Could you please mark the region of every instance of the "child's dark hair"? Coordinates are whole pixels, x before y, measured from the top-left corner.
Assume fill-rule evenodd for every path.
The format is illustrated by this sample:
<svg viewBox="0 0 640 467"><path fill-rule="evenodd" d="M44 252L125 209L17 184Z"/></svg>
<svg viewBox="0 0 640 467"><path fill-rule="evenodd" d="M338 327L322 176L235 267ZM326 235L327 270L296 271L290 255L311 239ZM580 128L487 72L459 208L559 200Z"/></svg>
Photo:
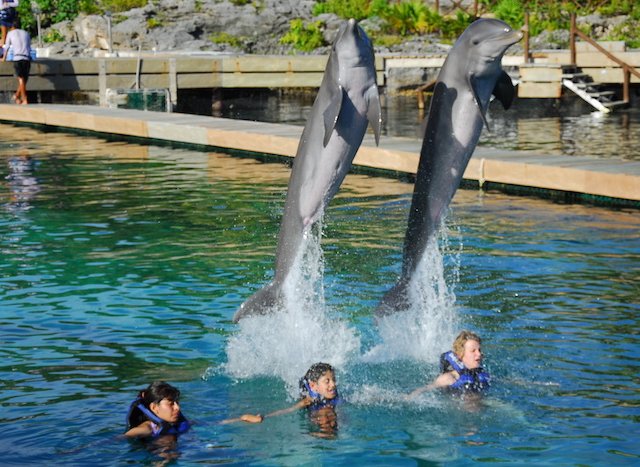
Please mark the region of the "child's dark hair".
<svg viewBox="0 0 640 467"><path fill-rule="evenodd" d="M312 365L307 371L304 376L300 381L299 384L301 395L302 397L309 396L308 382L317 382L320 378L324 374L329 371L335 373L334 368L329 364L320 362Z"/></svg>
<svg viewBox="0 0 640 467"><path fill-rule="evenodd" d="M335 373L334 368L329 364L320 362L314 364L309 368L304 377L308 381L317 382L322 375L329 371Z"/></svg>
<svg viewBox="0 0 640 467"><path fill-rule="evenodd" d="M155 403L159 403L164 399L175 401L179 401L180 392L177 388L163 381L153 381L147 388L140 391L137 398L137 401L142 403L146 408L150 408L150 404ZM128 428L134 427L139 425L148 419L146 415L139 409L135 406L136 402L133 403L127 418L127 422Z"/></svg>
<svg viewBox="0 0 640 467"><path fill-rule="evenodd" d="M140 392L138 398L141 399L145 406L149 407L151 403L158 403L164 399L175 401L179 401L180 392L177 388L163 381L154 381L145 389Z"/></svg>

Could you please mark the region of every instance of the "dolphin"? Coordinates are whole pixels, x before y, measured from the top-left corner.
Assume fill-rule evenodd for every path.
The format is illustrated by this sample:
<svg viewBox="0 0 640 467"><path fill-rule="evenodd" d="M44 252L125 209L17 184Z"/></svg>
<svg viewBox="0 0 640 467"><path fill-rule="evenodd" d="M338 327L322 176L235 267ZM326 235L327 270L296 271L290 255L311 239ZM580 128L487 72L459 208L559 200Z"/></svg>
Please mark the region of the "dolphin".
<svg viewBox="0 0 640 467"><path fill-rule="evenodd" d="M438 229L442 218L461 181L464 172L478 142L483 126L488 126L485 116L492 93L506 109L512 104L515 93L511 79L501 68L501 58L507 49L522 38L522 33L514 30L502 21L495 19L477 19L461 34L448 55L438 76L431 101L420 156L404 244L401 276L393 288L387 292L376 309L376 316L382 316L409 308L408 287L430 241Z"/></svg>
<svg viewBox="0 0 640 467"><path fill-rule="evenodd" d="M381 131L381 108L377 83L373 48L370 40L353 18L342 24L333 45L319 90L302 133L292 169L279 234L273 281L244 302L234 316L233 321L237 322L245 316L268 313L276 305L282 302L284 284L302 248L304 239L314 223L321 217L326 207L337 192L350 167L370 123L378 145Z"/></svg>

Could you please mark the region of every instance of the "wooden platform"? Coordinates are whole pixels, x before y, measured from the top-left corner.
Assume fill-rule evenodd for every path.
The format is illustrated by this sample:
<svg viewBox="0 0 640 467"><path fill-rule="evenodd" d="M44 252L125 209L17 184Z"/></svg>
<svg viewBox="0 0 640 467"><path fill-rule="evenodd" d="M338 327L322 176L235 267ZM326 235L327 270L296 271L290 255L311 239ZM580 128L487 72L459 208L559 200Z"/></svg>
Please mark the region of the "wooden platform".
<svg viewBox="0 0 640 467"><path fill-rule="evenodd" d="M144 139L150 142L180 143L205 148L273 156L294 157L302 130L299 126L226 119L194 115L105 108L91 106L51 105L21 105L0 105L0 121L69 130ZM514 188L525 193L542 194L552 192L575 194L577 199L600 200L607 204L640 207L640 162L567 156L554 156L530 152L520 152L497 150L478 147L464 174L465 180L494 188ZM382 137L379 148L375 146L373 135L367 134L354 162L361 168L393 176L400 174L414 174L417 168L421 141L413 138Z"/></svg>
<svg viewBox="0 0 640 467"><path fill-rule="evenodd" d="M28 89L37 92L95 92L104 97L107 89L130 89L135 88L168 89L175 105L178 90L228 88L316 88L320 85L328 56L297 55L293 56L243 55L225 55L205 52L186 54L142 54L138 57L133 54L127 57L67 58L39 58L33 63ZM519 70L520 78L519 97L556 97L561 91L561 66L570 63L569 50L536 52L532 64L524 63L524 57L512 55L503 57L503 66ZM395 55L376 55L378 85L385 87L391 70L403 68L436 69L441 67L446 57L445 53L438 55L403 56ZM583 46L578 49L577 65L599 82L622 83L623 75L621 68L605 57ZM0 62L0 91L13 92L16 87L12 64ZM640 67L640 52L623 50L615 43L602 43L619 57L634 66ZM638 83L637 77L632 77L632 83Z"/></svg>

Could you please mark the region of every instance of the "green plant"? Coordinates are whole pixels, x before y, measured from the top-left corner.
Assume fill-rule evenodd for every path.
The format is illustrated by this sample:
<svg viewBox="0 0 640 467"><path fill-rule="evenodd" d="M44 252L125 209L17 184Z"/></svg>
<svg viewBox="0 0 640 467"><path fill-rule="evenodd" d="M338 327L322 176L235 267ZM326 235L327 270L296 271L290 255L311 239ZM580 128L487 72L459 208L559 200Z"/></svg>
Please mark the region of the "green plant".
<svg viewBox="0 0 640 467"><path fill-rule="evenodd" d="M436 12L432 10L424 3L420 0L405 0L401 2L392 4L385 12L383 17L387 23L391 32L395 32L404 36L410 34L421 34L434 32L440 30L443 23L443 18Z"/></svg>
<svg viewBox="0 0 640 467"><path fill-rule="evenodd" d="M42 40L46 43L48 43L61 42L65 40L65 38L61 32L55 29L51 29L53 30L49 30L43 37Z"/></svg>
<svg viewBox="0 0 640 467"><path fill-rule="evenodd" d="M152 18L148 18L146 22L148 30L149 29L153 29L159 27L161 27L163 24L161 20L155 17L150 17Z"/></svg>
<svg viewBox="0 0 640 467"><path fill-rule="evenodd" d="M398 35L383 34L381 35L376 35L372 36L372 40L374 45L384 47L390 47L401 44L403 42L403 38Z"/></svg>
<svg viewBox="0 0 640 467"><path fill-rule="evenodd" d="M503 20L513 28L518 29L524 25L524 9L523 2L516 0L500 0L494 7L492 13L499 19Z"/></svg>
<svg viewBox="0 0 640 467"><path fill-rule="evenodd" d="M628 47L635 48L640 48L640 38L635 32L640 29L640 21L630 19L613 27L611 31L602 39L614 41L624 41Z"/></svg>
<svg viewBox="0 0 640 467"><path fill-rule="evenodd" d="M212 34L209 38L213 43L220 44L227 44L233 47L240 47L243 45L244 39L240 37L234 36L225 32L222 32L217 34Z"/></svg>
<svg viewBox="0 0 640 467"><path fill-rule="evenodd" d="M148 4L147 0L103 0L100 2L101 6L101 12L108 10L112 12L122 12L130 10L130 9L143 7ZM96 4L90 0L82 0L82 3L86 5L91 3ZM83 7L82 11L87 12Z"/></svg>
<svg viewBox="0 0 640 467"><path fill-rule="evenodd" d="M290 21L290 30L280 39L280 43L285 44L291 44L296 49L301 51L308 52L324 45L325 44L322 32L322 22L318 21L306 24L304 23L302 19L294 19Z"/></svg>
<svg viewBox="0 0 640 467"><path fill-rule="evenodd" d="M450 40L454 39L461 35L464 30L476 19L472 14L461 11L457 11L455 17L445 17L441 30L441 34L443 38Z"/></svg>
<svg viewBox="0 0 640 467"><path fill-rule="evenodd" d="M313 10L314 15L326 13L332 13L344 19L348 19L352 18L359 20L374 16L382 16L382 14L389 6L387 0L326 0L315 4Z"/></svg>

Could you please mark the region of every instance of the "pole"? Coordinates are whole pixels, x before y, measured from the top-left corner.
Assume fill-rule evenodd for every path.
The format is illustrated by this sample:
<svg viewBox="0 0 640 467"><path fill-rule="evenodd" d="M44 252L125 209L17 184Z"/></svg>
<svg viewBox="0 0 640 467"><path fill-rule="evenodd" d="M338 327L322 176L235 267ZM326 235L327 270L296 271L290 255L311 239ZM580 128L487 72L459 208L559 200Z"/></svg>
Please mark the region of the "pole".
<svg viewBox="0 0 640 467"><path fill-rule="evenodd" d="M529 39L530 41L529 22L529 12L525 12L524 21L524 59L525 63L531 63L530 44Z"/></svg>
<svg viewBox="0 0 640 467"><path fill-rule="evenodd" d="M112 49L112 21L111 23L112 16L111 11L107 10L105 13L106 18L107 22L108 44L108 52L111 56L113 50Z"/></svg>
<svg viewBox="0 0 640 467"><path fill-rule="evenodd" d="M575 67L577 64L576 41L576 14L571 12L570 33L570 57L571 65Z"/></svg>

